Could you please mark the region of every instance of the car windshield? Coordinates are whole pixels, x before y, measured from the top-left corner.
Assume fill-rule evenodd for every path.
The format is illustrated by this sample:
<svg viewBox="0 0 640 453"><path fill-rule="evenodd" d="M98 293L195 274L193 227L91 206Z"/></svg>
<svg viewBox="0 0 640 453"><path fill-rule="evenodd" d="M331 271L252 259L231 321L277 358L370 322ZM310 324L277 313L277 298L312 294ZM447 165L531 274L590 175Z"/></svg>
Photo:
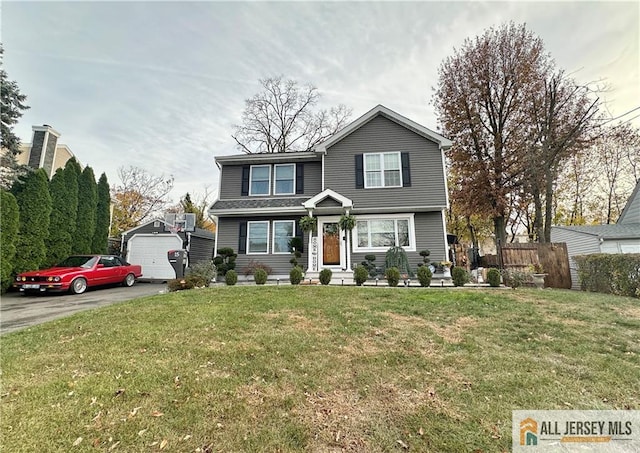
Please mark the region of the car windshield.
<svg viewBox="0 0 640 453"><path fill-rule="evenodd" d="M98 259L98 257L92 256L71 256L66 259L54 267L74 267L91 268L95 263Z"/></svg>

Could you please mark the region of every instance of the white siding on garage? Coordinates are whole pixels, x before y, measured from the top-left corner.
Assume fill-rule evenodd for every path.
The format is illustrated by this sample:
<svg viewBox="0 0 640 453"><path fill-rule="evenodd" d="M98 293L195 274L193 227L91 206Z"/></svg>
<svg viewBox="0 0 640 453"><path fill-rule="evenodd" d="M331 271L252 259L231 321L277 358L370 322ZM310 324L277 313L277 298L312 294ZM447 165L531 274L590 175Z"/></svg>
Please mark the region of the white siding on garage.
<svg viewBox="0 0 640 453"><path fill-rule="evenodd" d="M127 261L133 264L137 264L142 265L143 279L162 280L167 280L175 278L175 271L168 261L167 254L168 250L173 250L182 249L183 242L179 235L171 234L136 234L128 240L127 255Z"/></svg>

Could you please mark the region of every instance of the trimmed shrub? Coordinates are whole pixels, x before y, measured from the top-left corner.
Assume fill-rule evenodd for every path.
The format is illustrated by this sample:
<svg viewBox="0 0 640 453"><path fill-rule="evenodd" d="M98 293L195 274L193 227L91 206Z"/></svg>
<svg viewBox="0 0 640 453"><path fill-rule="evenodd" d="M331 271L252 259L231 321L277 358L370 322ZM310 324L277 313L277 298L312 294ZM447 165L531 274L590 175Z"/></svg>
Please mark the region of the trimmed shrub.
<svg viewBox="0 0 640 453"><path fill-rule="evenodd" d="M454 286L458 287L463 286L470 281L470 276L466 269L461 267L456 266L452 270L452 279Z"/></svg>
<svg viewBox="0 0 640 453"><path fill-rule="evenodd" d="M319 279L321 284L324 285L328 285L330 282L332 277L332 273L331 269L322 269L319 274Z"/></svg>
<svg viewBox="0 0 640 453"><path fill-rule="evenodd" d="M499 287L500 285L500 279L501 275L499 270L495 268L492 268L488 270L487 275L487 280L490 286L493 287Z"/></svg>
<svg viewBox="0 0 640 453"><path fill-rule="evenodd" d="M97 191L97 185L92 167L87 166L83 170L78 179L78 189L79 193L75 235L72 242L71 251L74 254L88 254L92 252L93 239L96 227Z"/></svg>
<svg viewBox="0 0 640 453"><path fill-rule="evenodd" d="M369 269L363 265L358 265L354 271L354 279L357 286L362 286L364 282L366 282L369 276Z"/></svg>
<svg viewBox="0 0 640 453"><path fill-rule="evenodd" d="M97 253L106 254L108 247L108 241L110 221L110 205L111 201L110 196L110 189L107 177L105 173L102 173L99 179L97 186L96 224L94 235L92 239L92 252Z"/></svg>
<svg viewBox="0 0 640 453"><path fill-rule="evenodd" d="M238 275L236 271L234 270L228 270L225 275L225 279L226 285L231 286L232 286L236 284L238 279Z"/></svg>
<svg viewBox="0 0 640 453"><path fill-rule="evenodd" d="M261 268L257 268L254 273L254 279L256 284L259 285L263 285L267 282L268 275L265 269Z"/></svg>
<svg viewBox="0 0 640 453"><path fill-rule="evenodd" d="M419 282L422 287L429 287L432 279L432 273L428 266L427 265L423 265L418 268L417 275Z"/></svg>
<svg viewBox="0 0 640 453"><path fill-rule="evenodd" d="M385 275L386 278L389 286L393 287L397 287L400 279L400 272L398 268L394 267L391 267L386 270Z"/></svg>
<svg viewBox="0 0 640 453"><path fill-rule="evenodd" d="M296 266L297 267L292 268L289 275L291 284L294 285L299 285L303 278L303 275L302 270L300 267Z"/></svg>
<svg viewBox="0 0 640 453"><path fill-rule="evenodd" d="M225 276L228 270L235 270L237 255L232 248L228 247L218 249L218 255L214 258L213 262L217 268L217 272L219 276Z"/></svg>
<svg viewBox="0 0 640 453"><path fill-rule="evenodd" d="M592 255L578 256L574 257L578 267L578 275L582 290L585 291L595 292L640 298L640 254L590 254Z"/></svg>
<svg viewBox="0 0 640 453"><path fill-rule="evenodd" d="M364 256L365 260L366 261L362 261L361 265L366 268L368 272L368 276L372 278L376 277L377 274L378 276L378 270L374 262L376 259L376 255L372 254L368 254Z"/></svg>

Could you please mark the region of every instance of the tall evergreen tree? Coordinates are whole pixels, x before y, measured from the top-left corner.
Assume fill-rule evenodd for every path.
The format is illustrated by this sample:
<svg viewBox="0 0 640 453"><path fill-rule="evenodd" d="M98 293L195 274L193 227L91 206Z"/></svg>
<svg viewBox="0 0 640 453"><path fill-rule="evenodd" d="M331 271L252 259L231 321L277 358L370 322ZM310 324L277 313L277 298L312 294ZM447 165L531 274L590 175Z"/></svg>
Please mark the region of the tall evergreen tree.
<svg viewBox="0 0 640 453"><path fill-rule="evenodd" d="M21 177L14 185L12 191L19 207L19 220L18 237L16 241L16 252L14 270L17 273L25 271L38 269L44 262L46 258L46 250L45 241L49 233L50 216L52 204L48 186L48 178L44 169L37 169Z"/></svg>
<svg viewBox="0 0 640 453"><path fill-rule="evenodd" d="M0 237L1 245L0 249L1 281L1 288L3 293L11 284L16 250L15 244L17 237L19 222L19 208L15 197L10 192L2 190L0 194L0 207L2 215L0 217Z"/></svg>
<svg viewBox="0 0 640 453"><path fill-rule="evenodd" d="M52 202L52 208L50 217L49 234L46 241L47 253L45 264L49 266L53 265L61 261L71 253L73 239L71 233L69 226L69 210L70 212L68 192L65 170L59 167L54 175L49 184L49 190Z"/></svg>
<svg viewBox="0 0 640 453"><path fill-rule="evenodd" d="M75 254L87 254L91 253L92 244L96 226L97 188L94 173L91 167L87 166L82 172L78 180L78 205L76 226L75 239L73 243L72 252Z"/></svg>
<svg viewBox="0 0 640 453"><path fill-rule="evenodd" d="M97 186L96 228L93 236L92 251L94 253L106 254L108 247L108 239L110 223L110 190L106 174L102 173Z"/></svg>
<svg viewBox="0 0 640 453"><path fill-rule="evenodd" d="M66 226L72 239L71 243L72 254L74 249L73 244L75 241L75 235L77 227L78 197L79 195L78 190L79 179L82 169L74 157L65 163L64 171L67 199L66 205L68 220Z"/></svg>
<svg viewBox="0 0 640 453"><path fill-rule="evenodd" d="M18 167L15 156L19 153L19 147L20 141L13 131L13 127L18 121L21 116L23 111L29 108L25 103L27 96L21 93L16 82L9 79L7 74L0 64L0 114L1 120L0 129L0 186L8 190L16 179L18 175ZM0 63L2 62L4 53L2 45L0 43Z"/></svg>

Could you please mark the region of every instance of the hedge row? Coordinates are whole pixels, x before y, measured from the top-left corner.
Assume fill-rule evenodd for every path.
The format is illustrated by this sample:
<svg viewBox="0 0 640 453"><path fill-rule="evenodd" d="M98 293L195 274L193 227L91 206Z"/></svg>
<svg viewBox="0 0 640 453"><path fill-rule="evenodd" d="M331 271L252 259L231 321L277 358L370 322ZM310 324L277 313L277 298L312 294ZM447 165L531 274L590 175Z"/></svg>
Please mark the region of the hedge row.
<svg viewBox="0 0 640 453"><path fill-rule="evenodd" d="M578 266L578 274L582 290L587 291L634 297L640 298L640 254L591 254L593 255L578 256L574 258Z"/></svg>

